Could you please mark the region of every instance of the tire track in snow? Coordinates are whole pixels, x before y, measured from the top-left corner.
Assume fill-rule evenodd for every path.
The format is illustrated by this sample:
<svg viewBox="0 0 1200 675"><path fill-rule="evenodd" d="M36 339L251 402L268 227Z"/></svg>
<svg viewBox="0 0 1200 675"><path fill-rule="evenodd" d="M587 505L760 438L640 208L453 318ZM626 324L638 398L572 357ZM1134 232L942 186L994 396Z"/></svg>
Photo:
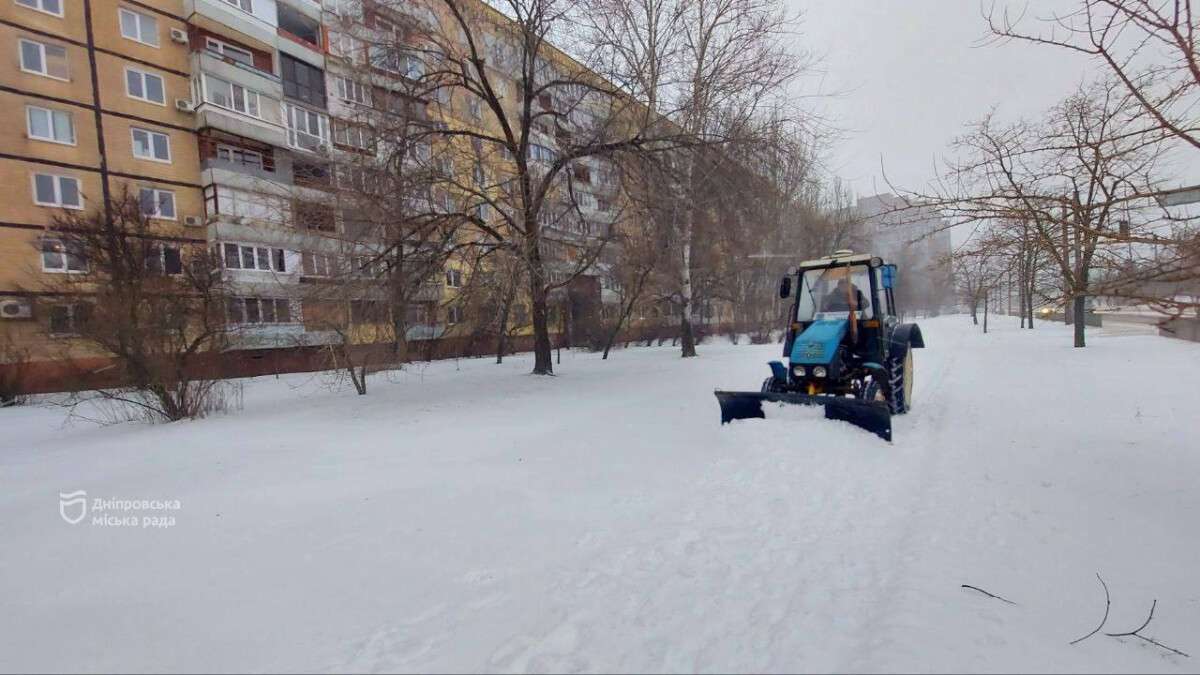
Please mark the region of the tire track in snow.
<svg viewBox="0 0 1200 675"><path fill-rule="evenodd" d="M928 513L944 502L937 497L946 492L953 477L946 475L945 464L957 449L947 444L948 414L959 427L976 414L970 402L966 408L955 408L964 400L954 392L962 373L956 368L968 334L957 331L947 331L944 336L953 338L953 342L935 347L944 350L945 357L938 362L932 383L922 390L930 392L919 398L920 407L914 406L917 422L912 430L915 434L904 443L919 454L906 518L899 533L889 547L893 556L885 584L858 638L858 647L846 653L846 659L836 670L850 672L863 672L884 663L896 663L900 655L908 656L912 664L929 663L908 645L896 639L895 632L913 627L907 623L908 615L898 610L901 604L911 599L913 593L926 594L933 589L914 588L913 571L919 559L919 548L938 539L939 533L927 531L931 523ZM937 631L940 627L924 625L919 629ZM946 578L945 583L957 587L958 581Z"/></svg>
<svg viewBox="0 0 1200 675"><path fill-rule="evenodd" d="M516 636L494 654L488 668L509 672L591 669L692 671L750 667L763 670L828 669L861 646L861 635L870 633L871 611L894 581L896 539L906 540L911 509L895 510L895 502L915 503L924 488L918 480L936 456L928 441L946 407L940 392L956 350L951 346L934 365L933 377L920 400L918 435L893 446L883 446L860 431L816 419L742 422L723 431L729 438L747 441L713 466L680 503L676 537L657 540L658 526L594 540L585 557L558 571L553 591L561 610L537 632ZM792 446L799 424L817 443L808 452ZM922 468L896 472L895 463L914 461Z"/></svg>

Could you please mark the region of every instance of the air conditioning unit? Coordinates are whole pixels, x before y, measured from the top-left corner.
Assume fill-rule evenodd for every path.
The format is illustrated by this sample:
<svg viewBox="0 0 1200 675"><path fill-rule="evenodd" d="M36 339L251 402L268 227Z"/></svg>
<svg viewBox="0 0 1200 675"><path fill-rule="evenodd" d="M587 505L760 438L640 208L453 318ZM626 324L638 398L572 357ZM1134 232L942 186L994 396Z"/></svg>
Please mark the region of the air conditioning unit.
<svg viewBox="0 0 1200 675"><path fill-rule="evenodd" d="M184 44L189 42L188 34L185 30L178 28L170 28L170 37L173 42Z"/></svg>
<svg viewBox="0 0 1200 675"><path fill-rule="evenodd" d="M196 216L185 216L183 219L184 225L190 227L199 227L203 225L203 221L200 217Z"/></svg>
<svg viewBox="0 0 1200 675"><path fill-rule="evenodd" d="M0 300L0 319L28 319L32 318L32 304L29 299L21 298L4 298Z"/></svg>
<svg viewBox="0 0 1200 675"><path fill-rule="evenodd" d="M194 112L194 106L193 102L187 99L175 99L175 108L181 112L190 113Z"/></svg>

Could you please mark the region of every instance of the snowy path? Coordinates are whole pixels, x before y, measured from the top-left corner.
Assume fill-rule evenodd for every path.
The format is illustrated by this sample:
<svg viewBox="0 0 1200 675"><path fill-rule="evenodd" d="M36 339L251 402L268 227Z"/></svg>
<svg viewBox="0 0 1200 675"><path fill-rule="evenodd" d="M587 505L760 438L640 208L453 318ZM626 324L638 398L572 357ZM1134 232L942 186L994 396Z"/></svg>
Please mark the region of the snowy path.
<svg viewBox="0 0 1200 675"><path fill-rule="evenodd" d="M1021 333L1005 319L986 337L954 317L922 322L930 348L918 353L915 410L896 421L894 445L806 410L768 411L769 419L719 427L713 387L754 387L779 348L706 345L701 358L682 362L669 348L620 351L607 364L588 354L565 354L560 378L529 378L523 358L498 367L482 360L435 364L377 384L367 398L326 391L310 377L255 380L247 390L246 411L231 417L165 427L61 425L61 412L35 408L0 410L10 438L0 455L0 670L658 671L903 670L1055 670L1200 672L1200 444L1193 430L1200 401L1200 346L1131 332L1096 336L1088 350L1072 350L1062 326ZM116 529L61 521L55 494L80 489L95 497L180 499L177 526L164 530ZM1094 628L1104 608L1097 570L1114 592L1109 631L1133 629L1159 599L1151 635L1195 657L1170 656L1151 646L1097 636L1073 648L1066 643ZM970 583L1015 601L1012 606L959 587Z"/></svg>

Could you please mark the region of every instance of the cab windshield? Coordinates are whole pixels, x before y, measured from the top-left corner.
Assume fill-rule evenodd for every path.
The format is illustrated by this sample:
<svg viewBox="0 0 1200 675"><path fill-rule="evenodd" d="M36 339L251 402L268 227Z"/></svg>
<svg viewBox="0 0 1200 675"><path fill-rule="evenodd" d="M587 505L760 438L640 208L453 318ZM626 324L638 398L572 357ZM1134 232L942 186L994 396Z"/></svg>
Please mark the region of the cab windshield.
<svg viewBox="0 0 1200 675"><path fill-rule="evenodd" d="M852 309L860 320L873 318L874 312L870 302L869 268L864 265L806 270L800 278L796 321L809 322L822 319L847 318Z"/></svg>

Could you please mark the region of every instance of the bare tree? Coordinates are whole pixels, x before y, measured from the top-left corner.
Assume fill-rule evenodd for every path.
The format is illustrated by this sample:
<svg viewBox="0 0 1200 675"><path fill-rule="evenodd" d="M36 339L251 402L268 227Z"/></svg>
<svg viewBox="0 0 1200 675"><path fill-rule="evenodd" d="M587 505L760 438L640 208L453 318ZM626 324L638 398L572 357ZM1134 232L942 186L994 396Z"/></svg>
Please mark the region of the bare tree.
<svg viewBox="0 0 1200 675"><path fill-rule="evenodd" d="M501 4L502 17L482 5L454 0L431 0L426 30L420 37L428 63L420 79L452 114L444 116L455 122L435 131L437 136L451 143L469 170L457 172L451 181L475 227L493 245L509 245L524 261L532 314L536 374L552 374L548 308L552 290L565 285L598 257L607 233L570 239L550 232L592 227L591 213L606 210L582 197L580 172L611 174L611 160L623 153L659 152L682 141L682 134L663 120L647 118L637 101L553 47L549 41L581 6L570 0L509 0Z"/></svg>
<svg viewBox="0 0 1200 675"><path fill-rule="evenodd" d="M1049 110L1044 120L1004 124L990 114L955 144L959 157L950 164L948 173L931 194L908 194L909 203L944 209L955 224L1016 224L1022 235L1009 240L1029 247L1031 237L1046 264L1055 267L1061 279L1061 297L1075 326L1074 345L1084 347L1087 299L1120 290L1105 273L1125 268L1151 250L1168 250L1173 260L1180 261L1179 247L1192 235L1173 236L1162 231L1161 211L1147 208L1153 195L1161 194L1160 173L1165 150L1163 134L1145 124L1145 114L1135 99L1125 94L1119 82L1106 81L1084 86Z"/></svg>
<svg viewBox="0 0 1200 675"><path fill-rule="evenodd" d="M696 356L695 334L692 322L695 301L694 256L701 220L719 192L706 191L705 171L710 165L705 162L705 149L715 143L724 147L741 139L752 137L754 119L775 93L787 85L802 70L803 62L785 46L784 40L793 23L776 0L690 0L683 9L681 23L683 33L682 70L674 104L680 124L689 136L709 142L685 155L681 189L686 198L687 209L680 220L677 235L679 262L679 311L682 357Z"/></svg>
<svg viewBox="0 0 1200 675"><path fill-rule="evenodd" d="M46 268L75 272L53 276L44 289L52 305L50 309L51 332L72 336L79 342L115 360L122 385L97 392L103 398L129 406L145 419L171 421L199 417L224 407L222 384L210 373L204 373L205 359L229 345L229 329L225 312L227 293L218 264L204 247L186 247L156 234L153 218L160 208L155 192L134 195L124 190L111 202L92 212L65 212L55 218L39 243Z"/></svg>
<svg viewBox="0 0 1200 675"><path fill-rule="evenodd" d="M1196 37L1200 27L1200 17L1193 13L1191 0L1080 0L1072 11L1039 17L1043 31L1028 31L1024 25L1024 13L1014 17L1007 8L999 11L994 5L985 13L991 34L997 40L1011 40L1063 49L1082 54L1101 63L1158 127L1194 148L1200 149L1200 129L1193 113L1195 96L1200 89L1200 64L1196 52Z"/></svg>

